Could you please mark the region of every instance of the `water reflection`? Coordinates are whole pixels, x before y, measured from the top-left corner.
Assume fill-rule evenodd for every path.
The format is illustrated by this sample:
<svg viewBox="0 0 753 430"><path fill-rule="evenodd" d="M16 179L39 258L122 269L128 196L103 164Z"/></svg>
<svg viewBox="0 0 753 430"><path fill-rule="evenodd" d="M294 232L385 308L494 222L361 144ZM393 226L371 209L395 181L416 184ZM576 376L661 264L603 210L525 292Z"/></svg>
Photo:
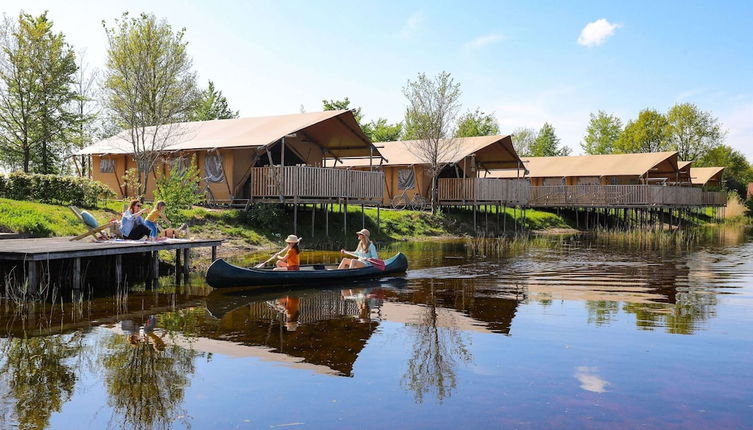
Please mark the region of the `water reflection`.
<svg viewBox="0 0 753 430"><path fill-rule="evenodd" d="M132 290L129 295L15 311L11 305L0 303L0 325L6 329L0 341L0 427L41 428L55 426L55 415L66 416L66 407L84 408L76 399L84 379L101 389L101 403L92 406L92 426L130 428L207 427L212 421L194 422L214 415L194 399L202 395L230 394L211 408L238 419L234 397L243 393L261 404L256 412L273 414L282 408L266 397L294 403L311 416L332 417L322 405L307 407L313 393L329 392L351 408L392 401L396 412L443 415L435 406L486 416L494 409L487 402L506 396L510 416L551 401L550 414L559 407L581 408L579 396L597 396L605 402L641 402L633 392L619 399L634 378L651 387L655 404L676 401L663 387L714 368L698 359L703 348L693 342L714 338L716 351L730 363L740 363L739 346L729 343L729 334L709 333L721 320L749 313L752 244L746 234L715 232L706 241L688 249L640 250L579 238L559 238L542 246L532 245L499 255L473 256L461 242L395 245L408 254L412 268L405 278L306 289L230 290L176 289L169 285L156 291ZM655 361L639 354L650 331L697 336L661 336L662 342L652 342L652 353L670 345ZM719 372L723 394L734 398L751 387ZM218 366L227 366L224 380L208 382L202 377ZM555 421L539 421L536 414L508 422L513 428L525 421L543 427ZM675 359L679 351L685 360L679 369L650 370ZM298 417L270 422L315 422ZM388 427L396 423L375 419L375 426ZM647 417L663 413L644 406ZM739 298L738 308L730 307L730 298ZM228 422L217 427L236 427L239 422ZM206 394L216 383L220 392ZM723 391L737 382L736 392ZM214 357L240 358L231 362Z"/></svg>

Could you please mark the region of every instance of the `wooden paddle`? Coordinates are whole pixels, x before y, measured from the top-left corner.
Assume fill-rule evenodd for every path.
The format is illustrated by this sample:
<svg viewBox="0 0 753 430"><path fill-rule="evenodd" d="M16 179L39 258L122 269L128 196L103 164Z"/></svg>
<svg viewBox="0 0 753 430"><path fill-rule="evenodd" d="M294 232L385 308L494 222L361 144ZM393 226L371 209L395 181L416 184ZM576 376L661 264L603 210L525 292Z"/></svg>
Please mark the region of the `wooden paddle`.
<svg viewBox="0 0 753 430"><path fill-rule="evenodd" d="M287 247L285 248L273 255L267 260L254 266L254 268L261 268L274 259L282 253L286 251L287 251L288 248Z"/></svg>

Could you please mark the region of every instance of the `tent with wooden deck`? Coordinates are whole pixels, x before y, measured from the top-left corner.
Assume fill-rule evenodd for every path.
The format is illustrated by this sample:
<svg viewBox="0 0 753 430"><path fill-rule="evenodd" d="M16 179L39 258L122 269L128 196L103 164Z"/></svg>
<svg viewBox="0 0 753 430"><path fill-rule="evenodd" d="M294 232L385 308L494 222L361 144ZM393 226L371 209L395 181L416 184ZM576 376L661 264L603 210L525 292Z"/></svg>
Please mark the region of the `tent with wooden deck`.
<svg viewBox="0 0 753 430"><path fill-rule="evenodd" d="M690 170L690 175L693 186L700 187L712 187L716 188L721 187L723 174L725 167L692 167Z"/></svg>
<svg viewBox="0 0 753 430"><path fill-rule="evenodd" d="M396 198L405 198L412 199L417 195L428 201L431 187L431 177L429 163L424 160L417 149L422 142L411 140L405 141L379 142L375 144L383 157L380 163L363 158L347 159L337 166L354 170L381 170L385 174L384 205L390 205ZM513 147L511 136L506 136L486 136L459 138L453 139L452 145L455 149L447 152L440 158L440 162L445 165L439 176L440 180L439 191L442 195L442 187L453 186L442 179L477 179L496 169L520 169L518 174L521 178L526 174L520 159ZM440 146L446 146L446 139Z"/></svg>
<svg viewBox="0 0 753 430"><path fill-rule="evenodd" d="M202 178L201 186L210 202L236 202L260 200L314 202L346 198L352 201L377 201L382 198L383 181L382 172L347 172L329 168L344 157L380 158L379 152L361 130L351 111L344 110L182 123L145 128L144 135L159 142L153 147L161 153L160 161L150 173L146 197L151 199L157 175L166 173L177 159L184 163L194 158ZM78 155L90 155L94 166L92 177L106 184L119 195L126 196L133 193L123 182L123 176L128 169L136 167L129 129L115 136L102 140L80 151Z"/></svg>

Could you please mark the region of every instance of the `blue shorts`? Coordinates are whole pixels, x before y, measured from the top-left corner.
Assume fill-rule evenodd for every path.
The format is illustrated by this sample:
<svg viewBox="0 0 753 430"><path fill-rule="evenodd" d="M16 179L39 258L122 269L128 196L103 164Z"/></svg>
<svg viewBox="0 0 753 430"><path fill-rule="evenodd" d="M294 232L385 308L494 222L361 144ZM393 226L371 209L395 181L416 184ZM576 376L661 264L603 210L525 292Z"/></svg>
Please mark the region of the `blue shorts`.
<svg viewBox="0 0 753 430"><path fill-rule="evenodd" d="M157 237L158 235L158 230L157 225L153 222L145 219L144 224L151 230L150 237Z"/></svg>

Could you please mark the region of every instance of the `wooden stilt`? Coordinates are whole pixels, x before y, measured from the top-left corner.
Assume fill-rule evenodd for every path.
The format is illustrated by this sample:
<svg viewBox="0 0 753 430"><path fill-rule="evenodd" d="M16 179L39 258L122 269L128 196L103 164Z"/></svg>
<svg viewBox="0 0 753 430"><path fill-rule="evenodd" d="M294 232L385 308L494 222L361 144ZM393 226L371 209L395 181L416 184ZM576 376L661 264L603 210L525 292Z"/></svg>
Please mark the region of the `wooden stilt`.
<svg viewBox="0 0 753 430"><path fill-rule="evenodd" d="M217 258L217 248L216 246L212 246L211 249L211 261L214 262Z"/></svg>
<svg viewBox="0 0 753 430"><path fill-rule="evenodd" d="M313 238L315 234L315 218L316 206L317 205L313 204L311 206L311 237Z"/></svg>
<svg viewBox="0 0 753 430"><path fill-rule="evenodd" d="M298 207L298 203L294 203L294 207L293 226L293 234L296 235L297 235L297 223Z"/></svg>
<svg viewBox="0 0 753 430"><path fill-rule="evenodd" d="M346 237L347 235L347 198L344 202L343 209L343 232Z"/></svg>
<svg viewBox="0 0 753 430"><path fill-rule="evenodd" d="M72 288L75 290L79 290L81 287L81 258L73 258L73 265Z"/></svg>
<svg viewBox="0 0 753 430"><path fill-rule="evenodd" d="M159 277L159 251L152 251L152 279L157 280Z"/></svg>
<svg viewBox="0 0 753 430"><path fill-rule="evenodd" d="M181 261L181 257L183 250L179 249L175 249L175 280L176 284L180 285L182 268Z"/></svg>
<svg viewBox="0 0 753 430"><path fill-rule="evenodd" d="M32 294L38 292L39 283L39 279L38 266L37 262L33 261L29 261L27 264L27 274L26 276L28 287L27 291Z"/></svg>
<svg viewBox="0 0 753 430"><path fill-rule="evenodd" d="M183 251L183 262L182 269L184 277L184 281L187 286L190 270L190 249L186 247Z"/></svg>
<svg viewBox="0 0 753 430"><path fill-rule="evenodd" d="M329 203L325 203L325 236L328 237L329 237L329 226L328 222L329 214L329 207L330 207Z"/></svg>
<svg viewBox="0 0 753 430"><path fill-rule="evenodd" d="M119 255L119 254L114 256L114 260L115 280L116 286L120 286L123 281L122 255Z"/></svg>

